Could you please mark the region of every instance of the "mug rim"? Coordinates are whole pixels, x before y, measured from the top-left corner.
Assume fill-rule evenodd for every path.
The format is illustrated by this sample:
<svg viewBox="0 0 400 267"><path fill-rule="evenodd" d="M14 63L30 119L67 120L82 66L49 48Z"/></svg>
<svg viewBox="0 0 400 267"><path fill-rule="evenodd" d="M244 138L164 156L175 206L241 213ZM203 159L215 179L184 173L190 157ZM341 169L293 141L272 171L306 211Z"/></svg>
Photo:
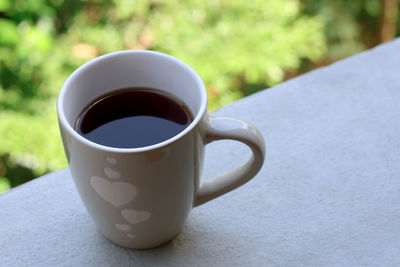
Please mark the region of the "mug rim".
<svg viewBox="0 0 400 267"><path fill-rule="evenodd" d="M98 57L85 63L72 72L66 80L60 90L57 99L57 111L59 122L73 138L95 149L98 149L110 152L127 153L143 152L157 149L173 143L187 134L197 125L203 116L207 108L207 94L205 86L201 78L194 69L182 61L170 55L161 52L146 50L124 50L110 53ZM80 74L84 72L93 65L112 57L121 55L122 54L143 54L152 55L168 59L188 70L193 77L197 85L200 89L201 99L200 108L193 120L185 129L176 135L162 142L147 146L135 148L118 148L99 144L85 138L78 133L68 122L64 113L64 101L65 94L72 81Z"/></svg>

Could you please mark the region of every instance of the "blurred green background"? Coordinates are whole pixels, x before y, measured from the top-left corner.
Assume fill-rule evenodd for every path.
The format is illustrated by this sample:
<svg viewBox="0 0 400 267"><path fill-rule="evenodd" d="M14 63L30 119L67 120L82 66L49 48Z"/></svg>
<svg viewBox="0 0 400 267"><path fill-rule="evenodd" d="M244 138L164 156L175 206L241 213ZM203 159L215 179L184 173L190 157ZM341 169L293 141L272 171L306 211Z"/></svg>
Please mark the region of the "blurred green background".
<svg viewBox="0 0 400 267"><path fill-rule="evenodd" d="M56 99L58 91L69 74L79 66L91 59L103 54L123 49L149 49L168 53L188 63L201 75L207 87L210 112L242 97L272 86L310 70L320 67L392 39L396 36L398 4L396 0L252 0L213 0L209 1L197 0L143 0L139 1L121 0L0 0L0 193L36 177L67 166L59 134L56 113Z"/></svg>

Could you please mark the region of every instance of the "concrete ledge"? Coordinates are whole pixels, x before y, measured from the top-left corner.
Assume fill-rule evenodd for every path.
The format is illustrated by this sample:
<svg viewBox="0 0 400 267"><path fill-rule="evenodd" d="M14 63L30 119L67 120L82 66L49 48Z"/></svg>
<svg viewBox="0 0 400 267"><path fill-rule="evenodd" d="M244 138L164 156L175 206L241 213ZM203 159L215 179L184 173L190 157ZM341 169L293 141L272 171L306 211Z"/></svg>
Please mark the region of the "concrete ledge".
<svg viewBox="0 0 400 267"><path fill-rule="evenodd" d="M243 187L193 210L181 234L173 241L156 249L144 251L132 251L113 245L98 232L81 203L73 185L68 169L47 175L0 196L0 266L240 266L400 266L400 82L400 40L392 42L248 97L220 110L215 114L239 117L253 122L264 134L267 145L267 161L258 176ZM249 154L245 147L234 142L224 141L211 144L206 153L205 177L212 177L242 163Z"/></svg>

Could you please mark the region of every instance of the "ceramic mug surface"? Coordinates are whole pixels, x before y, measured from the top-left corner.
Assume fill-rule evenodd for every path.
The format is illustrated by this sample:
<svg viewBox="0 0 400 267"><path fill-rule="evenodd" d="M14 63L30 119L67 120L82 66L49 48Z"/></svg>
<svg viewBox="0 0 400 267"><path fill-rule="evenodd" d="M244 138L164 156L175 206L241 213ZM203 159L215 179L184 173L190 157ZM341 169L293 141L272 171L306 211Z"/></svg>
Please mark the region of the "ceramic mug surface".
<svg viewBox="0 0 400 267"><path fill-rule="evenodd" d="M238 187L254 177L262 166L265 155L265 144L262 136L255 126L245 121L226 117L212 117L207 114L207 98L205 86L196 72L183 62L175 58L161 53L149 51L121 51L99 57L85 64L72 73L61 89L58 98L57 109L61 134L71 173L80 196L87 210L103 234L112 241L124 247L140 249L154 247L166 242L178 234L191 208L204 203ZM191 124L179 134L163 142L150 146L129 149L104 146L85 139L74 130L75 121L83 109L96 98L117 88L138 87L156 88L167 92L181 99L191 111L194 118ZM201 182L201 173L206 143L221 139L230 139L242 142L251 147L252 157L247 163L227 174Z"/></svg>

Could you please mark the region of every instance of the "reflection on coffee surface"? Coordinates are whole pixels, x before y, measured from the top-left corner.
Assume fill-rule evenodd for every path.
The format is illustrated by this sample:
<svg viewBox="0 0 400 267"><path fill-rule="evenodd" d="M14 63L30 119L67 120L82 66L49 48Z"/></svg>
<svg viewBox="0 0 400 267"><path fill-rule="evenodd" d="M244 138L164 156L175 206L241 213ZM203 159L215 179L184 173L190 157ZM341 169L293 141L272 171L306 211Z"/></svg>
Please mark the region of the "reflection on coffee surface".
<svg viewBox="0 0 400 267"><path fill-rule="evenodd" d="M91 103L82 111L75 124L75 128L78 133L87 139L99 144L111 147L122 148L136 148L148 146L162 142L171 138L183 131L192 121L192 116L185 104L174 96L157 89L147 88L124 88L112 92L102 96Z"/></svg>

